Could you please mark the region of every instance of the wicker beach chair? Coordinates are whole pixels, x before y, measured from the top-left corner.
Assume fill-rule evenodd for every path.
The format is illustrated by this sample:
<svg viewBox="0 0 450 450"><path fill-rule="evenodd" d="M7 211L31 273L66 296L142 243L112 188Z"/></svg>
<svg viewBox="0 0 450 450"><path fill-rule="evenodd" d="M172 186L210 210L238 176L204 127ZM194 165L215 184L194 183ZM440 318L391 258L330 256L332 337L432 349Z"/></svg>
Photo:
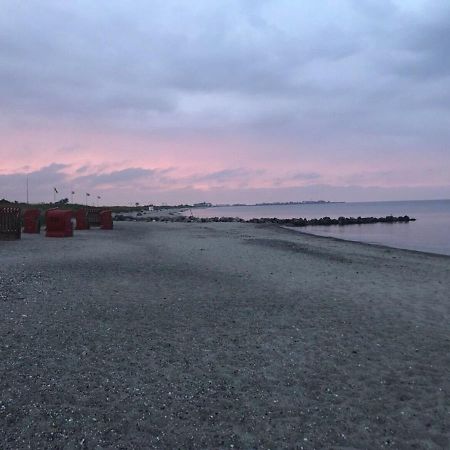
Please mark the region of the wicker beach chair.
<svg viewBox="0 0 450 450"><path fill-rule="evenodd" d="M88 208L87 216L88 220L89 227L100 227L101 225L100 209L98 208Z"/></svg>
<svg viewBox="0 0 450 450"><path fill-rule="evenodd" d="M14 207L0 207L0 240L13 240L21 238L21 212L20 208Z"/></svg>

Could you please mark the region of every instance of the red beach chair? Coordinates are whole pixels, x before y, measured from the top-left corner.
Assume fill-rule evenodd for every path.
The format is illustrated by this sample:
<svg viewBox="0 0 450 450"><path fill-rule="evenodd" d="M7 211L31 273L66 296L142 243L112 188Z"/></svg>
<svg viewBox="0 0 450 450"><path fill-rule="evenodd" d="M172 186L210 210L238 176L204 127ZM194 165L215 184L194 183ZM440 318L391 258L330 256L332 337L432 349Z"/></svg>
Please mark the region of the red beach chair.
<svg viewBox="0 0 450 450"><path fill-rule="evenodd" d="M74 216L76 220L76 230L87 230L90 228L88 220L88 213L86 209L80 209L74 212Z"/></svg>
<svg viewBox="0 0 450 450"><path fill-rule="evenodd" d="M113 228L112 211L108 210L104 210L100 212L100 220L101 224L100 228L103 230L112 230Z"/></svg>
<svg viewBox="0 0 450 450"><path fill-rule="evenodd" d="M29 209L24 212L23 216L23 220L24 224L23 231L25 233L31 233L33 234L40 233L40 219L41 211L38 209Z"/></svg>
<svg viewBox="0 0 450 450"><path fill-rule="evenodd" d="M51 209L46 211L46 237L73 237L72 211L69 210Z"/></svg>

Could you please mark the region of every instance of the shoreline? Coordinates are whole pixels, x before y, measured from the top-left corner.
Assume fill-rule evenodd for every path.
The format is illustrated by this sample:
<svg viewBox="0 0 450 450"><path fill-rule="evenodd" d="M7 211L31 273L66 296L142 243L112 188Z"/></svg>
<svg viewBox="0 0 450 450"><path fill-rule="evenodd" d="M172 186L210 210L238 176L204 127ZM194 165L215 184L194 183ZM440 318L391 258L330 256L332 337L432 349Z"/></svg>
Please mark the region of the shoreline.
<svg viewBox="0 0 450 450"><path fill-rule="evenodd" d="M294 233L298 233L323 239L328 239L342 242L346 242L365 246L376 247L387 250L392 250L409 252L417 254L421 254L429 256L435 256L443 258L450 259L450 255L445 254L441 253L436 253L427 251L417 250L399 247L395 247L384 244L374 243L368 242L349 239L346 239L328 235L322 235L294 229L290 227L279 226L286 230Z"/></svg>
<svg viewBox="0 0 450 450"><path fill-rule="evenodd" d="M339 240L340 241L356 243L390 249L410 251L411 252L422 253L428 255L435 255L450 258L449 254L416 249L393 246L386 244L353 239L348 239L322 234L317 234L313 232L304 231L301 227L292 227L286 225L267 222L265 223L260 223L259 225L273 226L294 232L316 237ZM185 217L189 220L189 216L185 216L183 213L189 210L187 209L177 209L163 212L159 211L150 211L144 213L144 218L136 217L136 214L131 215L137 222L152 222L152 219L158 219L158 221L163 222L174 217ZM242 220L240 223L257 224L257 222L250 222ZM121 215L126 217L126 214L117 213L116 215ZM213 221L203 222L206 223L218 223ZM204 223L197 220L193 223ZM186 220L185 223L191 223Z"/></svg>
<svg viewBox="0 0 450 450"><path fill-rule="evenodd" d="M317 218L328 216L335 219L341 216L348 217L377 217L389 215L398 216L406 215L418 219L416 223L403 227L395 226L391 229L383 225L374 225L357 228L347 227L343 228L329 227L310 228L306 230L315 234L330 235L348 240L380 244L396 248L402 248L431 253L450 255L450 244L448 238L448 230L450 226L450 212L448 199L427 201L372 202L352 203L340 205L296 207L250 207L230 209L212 208L199 211L195 215L204 216L237 216L247 219L254 217L270 217L287 218L296 217Z"/></svg>

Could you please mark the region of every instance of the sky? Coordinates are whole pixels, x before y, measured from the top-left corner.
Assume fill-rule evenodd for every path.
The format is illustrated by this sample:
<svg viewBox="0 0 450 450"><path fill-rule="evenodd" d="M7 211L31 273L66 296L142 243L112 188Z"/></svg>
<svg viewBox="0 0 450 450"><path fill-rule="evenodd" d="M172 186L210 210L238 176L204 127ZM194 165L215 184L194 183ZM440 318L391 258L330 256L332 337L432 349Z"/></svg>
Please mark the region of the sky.
<svg viewBox="0 0 450 450"><path fill-rule="evenodd" d="M31 0L24 2L0 0L0 198L25 201L28 176L30 202L52 201L54 186L62 198L75 191L75 200L84 201L86 191L105 204L215 203L318 200L355 201L450 198L450 2L446 0L137 0L130 2L111 0Z"/></svg>

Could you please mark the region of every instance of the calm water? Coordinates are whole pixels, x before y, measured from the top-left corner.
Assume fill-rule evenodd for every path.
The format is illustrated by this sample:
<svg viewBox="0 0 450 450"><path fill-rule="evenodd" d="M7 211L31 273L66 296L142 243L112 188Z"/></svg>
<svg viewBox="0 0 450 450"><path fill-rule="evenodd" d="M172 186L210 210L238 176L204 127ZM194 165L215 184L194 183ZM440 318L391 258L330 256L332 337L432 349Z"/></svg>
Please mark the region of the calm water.
<svg viewBox="0 0 450 450"><path fill-rule="evenodd" d="M325 236L330 236L350 240L385 245L393 247L429 252L450 255L450 200L430 201L377 202L332 204L296 205L264 206L220 207L193 210L194 216L203 217L226 216L247 219L265 217L290 218L318 218L326 216L336 218L340 216L351 217L365 216L408 215L418 220L407 224L377 224L338 226L320 226L301 228L300 231Z"/></svg>

